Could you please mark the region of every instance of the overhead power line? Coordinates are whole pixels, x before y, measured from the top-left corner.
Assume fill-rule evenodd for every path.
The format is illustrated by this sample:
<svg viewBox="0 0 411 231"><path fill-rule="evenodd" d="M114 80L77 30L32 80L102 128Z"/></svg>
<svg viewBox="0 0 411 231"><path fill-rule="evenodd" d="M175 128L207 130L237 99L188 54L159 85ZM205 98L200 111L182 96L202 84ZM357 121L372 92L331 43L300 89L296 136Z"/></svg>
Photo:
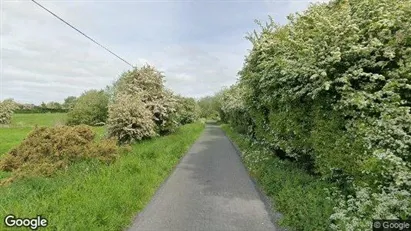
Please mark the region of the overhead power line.
<svg viewBox="0 0 411 231"><path fill-rule="evenodd" d="M111 53L112 55L116 56L116 57L132 67L135 68L132 64L128 62L124 59L110 50L93 39L66 21L51 11L46 8L42 5L34 0L31 1L33 2L43 9L45 10L57 18L61 21L87 38L107 51Z"/></svg>

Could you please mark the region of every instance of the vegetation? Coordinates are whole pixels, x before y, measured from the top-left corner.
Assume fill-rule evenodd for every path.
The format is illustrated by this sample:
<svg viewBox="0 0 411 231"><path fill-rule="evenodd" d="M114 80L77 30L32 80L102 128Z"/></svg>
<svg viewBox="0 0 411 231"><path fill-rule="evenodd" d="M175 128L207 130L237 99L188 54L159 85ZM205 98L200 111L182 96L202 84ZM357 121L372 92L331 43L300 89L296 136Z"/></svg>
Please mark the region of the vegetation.
<svg viewBox="0 0 411 231"><path fill-rule="evenodd" d="M40 213L49 220L49 226L43 230L124 230L132 221L137 212L141 211L154 194L157 189L190 146L197 139L204 127L198 123L183 126L174 133L164 137L160 137L133 144L130 152L122 154L118 160L111 165L107 165L97 161L83 161L70 166L65 170L58 171L56 176L52 178L38 177L28 178L17 181L5 187L0 187L0 216L5 217L9 212L19 217L34 217ZM0 224L0 229L4 229L4 224Z"/></svg>
<svg viewBox="0 0 411 231"><path fill-rule="evenodd" d="M411 216L411 113L410 77L411 69L411 1L339 0L324 4L313 5L304 13L289 16L289 23L283 26L277 25L272 19L257 32L248 36L253 46L240 73L240 79L237 84L222 92L220 115L238 131L244 134L255 143L267 148L281 158L293 160L304 170L324 181L336 183L338 187L330 187L333 196L338 202L329 218L331 222L329 228L335 230L368 230L371 219L405 219ZM298 218L293 218L291 223L299 224ZM280 200L288 197L278 195ZM320 194L313 199L318 200Z"/></svg>
<svg viewBox="0 0 411 231"><path fill-rule="evenodd" d="M199 114L200 118L210 119L215 120L220 120L220 109L221 107L219 99L220 94L218 92L216 95L212 96L207 96L200 99L199 99L197 103L199 108Z"/></svg>
<svg viewBox="0 0 411 231"><path fill-rule="evenodd" d="M198 120L199 113L199 109L198 105L195 100L196 99L179 96L176 96L177 102L177 109L178 118L178 122L182 125L192 123Z"/></svg>
<svg viewBox="0 0 411 231"><path fill-rule="evenodd" d="M8 183L18 177L37 176L51 176L57 170L67 168L70 164L84 160L91 159L96 159L108 163L113 162L118 156L118 150L115 140L101 140L94 142L96 134L86 125L71 127L62 126L54 127L45 127L35 128L24 140L19 146L11 150L8 154L4 155L0 161L0 170L13 173L13 177L7 179L0 184Z"/></svg>
<svg viewBox="0 0 411 231"><path fill-rule="evenodd" d="M108 131L110 137L116 137L120 143L129 143L156 136L155 129L156 124L154 123L152 114L141 101L138 97L125 94L123 95L118 95L114 101L109 107Z"/></svg>
<svg viewBox="0 0 411 231"><path fill-rule="evenodd" d="M76 101L72 109L68 112L67 125L77 125L81 124L92 125L102 125L106 122L108 115L108 107L109 97L107 93L102 90L90 90L83 93Z"/></svg>
<svg viewBox="0 0 411 231"><path fill-rule="evenodd" d="M324 189L332 186L330 183L324 182L302 170L297 164L287 160L282 160L256 143L254 143L245 136L240 134L225 124L222 128L230 138L237 144L241 151L243 161L249 171L250 175L255 178L265 193L272 201L276 210L281 212L285 215L279 223L283 226L291 227L297 230L318 231L327 230L331 223L329 218L333 211L333 207L337 205L331 198L330 192Z"/></svg>
<svg viewBox="0 0 411 231"><path fill-rule="evenodd" d="M63 108L66 109L73 109L75 104L77 100L77 97L73 96L71 96L67 97L65 100L64 98L64 103L62 105Z"/></svg>
<svg viewBox="0 0 411 231"><path fill-rule="evenodd" d="M11 121L12 116L13 112L17 109L17 106L15 102L11 99L7 99L3 101L0 101L0 124L9 124Z"/></svg>
<svg viewBox="0 0 411 231"><path fill-rule="evenodd" d="M119 80L114 84L113 99L109 106L108 133L110 137L117 137L120 143L127 143L160 135L168 134L175 131L179 124L177 120L177 99L171 91L165 89L163 75L153 67L144 65L141 69L136 68L130 71L123 73Z"/></svg>

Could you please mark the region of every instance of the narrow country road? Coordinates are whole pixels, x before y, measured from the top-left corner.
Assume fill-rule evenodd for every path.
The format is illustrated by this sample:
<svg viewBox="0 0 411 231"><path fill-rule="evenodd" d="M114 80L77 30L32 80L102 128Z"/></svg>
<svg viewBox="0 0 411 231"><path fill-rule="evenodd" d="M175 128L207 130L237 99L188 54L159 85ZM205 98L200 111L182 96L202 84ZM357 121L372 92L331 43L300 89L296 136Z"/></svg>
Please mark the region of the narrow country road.
<svg viewBox="0 0 411 231"><path fill-rule="evenodd" d="M205 131L192 147L164 184L160 188L152 200L136 219L129 230L136 231L161 231L165 230L176 231L229 231L233 230L255 231L276 230L264 203L255 187L232 144L219 127L214 125L207 125Z"/></svg>

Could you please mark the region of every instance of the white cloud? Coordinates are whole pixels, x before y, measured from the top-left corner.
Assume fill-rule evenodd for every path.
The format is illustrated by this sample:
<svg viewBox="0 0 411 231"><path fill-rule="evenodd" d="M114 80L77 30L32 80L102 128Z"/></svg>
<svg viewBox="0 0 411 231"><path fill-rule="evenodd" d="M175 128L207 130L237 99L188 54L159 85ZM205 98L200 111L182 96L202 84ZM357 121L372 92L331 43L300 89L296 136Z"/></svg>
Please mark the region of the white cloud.
<svg viewBox="0 0 411 231"><path fill-rule="evenodd" d="M306 2L298 3L292 1L285 4L280 2L269 3L269 7L262 2L234 2L134 1L55 1L39 0L39 2L81 30L130 62L137 65L152 64L165 73L167 86L179 94L196 97L204 96L218 91L222 86L234 83L250 44L244 39L244 35L256 27L253 21L255 18L266 19L268 14L274 15L277 20L284 20L286 14L306 8ZM130 67L81 35L30 1L2 0L1 47L2 64L1 77L2 99L10 97L22 102L37 103L44 101L61 101L69 95L78 95L86 90L102 88L111 83L124 71Z"/></svg>

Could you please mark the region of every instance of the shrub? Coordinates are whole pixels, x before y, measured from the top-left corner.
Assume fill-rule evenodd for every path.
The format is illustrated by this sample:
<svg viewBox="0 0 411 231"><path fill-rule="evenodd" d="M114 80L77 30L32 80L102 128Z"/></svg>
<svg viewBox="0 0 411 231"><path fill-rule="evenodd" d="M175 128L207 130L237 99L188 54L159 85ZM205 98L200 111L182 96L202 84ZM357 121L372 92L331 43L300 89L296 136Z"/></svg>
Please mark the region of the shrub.
<svg viewBox="0 0 411 231"><path fill-rule="evenodd" d="M56 170L67 168L71 163L89 159L97 159L106 163L110 163L116 159L118 154L118 150L115 140L102 140L98 142L94 142L95 134L90 127L83 125L69 127L71 126L45 127L36 127L24 140L21 144L2 157L0 161L0 170L12 172L14 177L33 176L51 176Z"/></svg>
<svg viewBox="0 0 411 231"><path fill-rule="evenodd" d="M180 96L176 96L177 102L177 108L176 108L178 116L178 122L182 125L191 123L195 122L198 118L198 107L196 102L195 99Z"/></svg>
<svg viewBox="0 0 411 231"><path fill-rule="evenodd" d="M144 102L142 102L138 95L123 94L123 95L118 94L114 102L109 105L109 114L107 124L108 137L116 137L120 143L129 143L147 138L152 137L156 135L155 129L156 125L153 120L153 115Z"/></svg>
<svg viewBox="0 0 411 231"><path fill-rule="evenodd" d="M171 91L165 91L159 99L155 101L148 103L148 107L152 110L154 116L154 120L157 126L157 133L161 135L169 134L173 132L177 129L180 124L177 120L178 119L177 110L177 100Z"/></svg>
<svg viewBox="0 0 411 231"><path fill-rule="evenodd" d="M113 111L120 110L130 111L126 108L122 110L120 106L113 106L112 113L109 113L110 126L113 132L108 133L111 136L116 136L120 142L130 142L141 139L151 137L155 135L161 135L174 132L179 125L176 112L177 100L171 91L165 89L164 85L163 74L158 71L153 67L148 65L138 69L138 68L123 73L119 80L114 85L112 90L113 94L113 100L112 105L123 100L118 98L124 98L124 102L133 104L125 107L139 108L135 113L122 115L120 120ZM134 116L144 116L137 121L128 118L134 118ZM146 121L149 115L153 123ZM152 124L154 124L154 134L152 131ZM132 129L129 127L134 124Z"/></svg>
<svg viewBox="0 0 411 231"><path fill-rule="evenodd" d="M72 110L70 110L67 116L67 124L70 125L86 124L87 125L96 125L103 124L106 122L108 114L108 96L103 90L97 91L99 90L91 90L86 92L85 92L77 99L75 104Z"/></svg>
<svg viewBox="0 0 411 231"><path fill-rule="evenodd" d="M304 13L289 16L289 23L283 26L278 25L271 19L265 26L261 26L261 32L248 36L253 46L240 73L239 85L245 88L240 96L244 105L244 113L249 119L242 118L237 108L231 105L237 97L234 89L229 90L222 106L229 121L262 145L285 154L319 175L324 179L339 183L339 190L345 197L352 196L352 199L340 204L335 210L336 214L333 218L337 228L343 229L362 230L366 220L411 216L410 211L399 208L411 186L411 81L410 77L411 69L411 1L371 0L339 0L324 4L313 5ZM390 209L372 209L369 207L382 208L383 202L375 198L379 196L390 199ZM368 199L362 194L369 194Z"/></svg>
<svg viewBox="0 0 411 231"><path fill-rule="evenodd" d="M0 124L10 124L13 112L18 108L17 104L11 99L7 99L1 102L0 100Z"/></svg>

